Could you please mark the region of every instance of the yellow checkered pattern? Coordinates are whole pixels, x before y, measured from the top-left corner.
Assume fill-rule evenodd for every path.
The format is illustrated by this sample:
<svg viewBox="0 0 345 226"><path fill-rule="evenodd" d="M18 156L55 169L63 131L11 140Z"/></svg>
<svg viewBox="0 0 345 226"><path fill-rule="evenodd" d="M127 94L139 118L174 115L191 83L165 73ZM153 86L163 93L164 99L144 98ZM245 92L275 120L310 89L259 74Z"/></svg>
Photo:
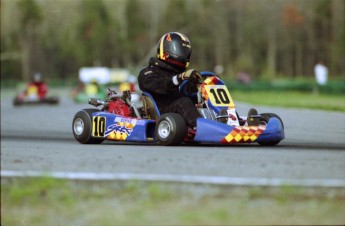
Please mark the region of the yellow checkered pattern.
<svg viewBox="0 0 345 226"><path fill-rule="evenodd" d="M260 126L249 126L251 127L245 126L236 127L225 137L225 141L229 143L247 143L254 142L258 137L260 135L263 133L266 127L267 126L262 125Z"/></svg>
<svg viewBox="0 0 345 226"><path fill-rule="evenodd" d="M203 87L206 85L215 85L218 80L216 77L210 77L206 79L205 80L202 85L201 90L202 95L205 99L207 101L209 99L208 96L206 89Z"/></svg>
<svg viewBox="0 0 345 226"><path fill-rule="evenodd" d="M113 130L115 131L113 131L108 135L108 139L111 140L126 140L128 136L128 134L123 132L117 131ZM133 129L135 126L135 124L123 122L118 122L117 125L122 127L126 127L128 129Z"/></svg>

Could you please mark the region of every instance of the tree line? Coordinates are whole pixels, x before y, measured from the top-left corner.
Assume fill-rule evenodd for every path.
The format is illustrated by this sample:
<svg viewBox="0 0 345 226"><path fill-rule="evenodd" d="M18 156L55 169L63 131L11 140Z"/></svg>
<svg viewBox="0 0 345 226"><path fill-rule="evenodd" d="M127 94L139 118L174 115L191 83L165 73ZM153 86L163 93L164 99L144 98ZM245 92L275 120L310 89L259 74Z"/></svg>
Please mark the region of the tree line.
<svg viewBox="0 0 345 226"><path fill-rule="evenodd" d="M34 72L39 71L48 78L63 79L76 78L80 67L98 66L128 68L135 74L147 64L149 57L155 56L157 43L160 37L167 32L176 31L187 34L192 44L191 68L213 71L217 65L224 69L219 72L232 79L239 72L246 72L256 79L293 78L297 76L312 77L314 64L321 59L327 64L331 75L345 78L345 28L344 24L345 0L163 0L18 0L1 0L1 79L28 80Z"/></svg>

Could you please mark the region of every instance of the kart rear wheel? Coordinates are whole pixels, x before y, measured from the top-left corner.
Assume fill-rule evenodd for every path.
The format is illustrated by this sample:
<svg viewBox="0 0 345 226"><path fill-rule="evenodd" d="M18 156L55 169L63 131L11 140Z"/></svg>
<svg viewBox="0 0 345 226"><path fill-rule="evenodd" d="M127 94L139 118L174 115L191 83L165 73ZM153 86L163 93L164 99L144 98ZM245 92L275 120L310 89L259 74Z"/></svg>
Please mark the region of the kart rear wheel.
<svg viewBox="0 0 345 226"><path fill-rule="evenodd" d="M185 123L185 120L179 114L173 113L168 113L161 115L156 126L156 132L159 143L167 146L180 145L187 132L187 127Z"/></svg>
<svg viewBox="0 0 345 226"><path fill-rule="evenodd" d="M47 97L44 101L49 104L58 104L59 102L59 98L57 97Z"/></svg>
<svg viewBox="0 0 345 226"><path fill-rule="evenodd" d="M269 122L270 118L274 117L278 119L281 123L284 130L284 125L282 119L277 115L273 113L261 113L260 116L261 116L260 121L260 123L265 124L267 124ZM281 140L274 140L272 141L258 141L259 144L263 146L273 146L278 144Z"/></svg>
<svg viewBox="0 0 345 226"><path fill-rule="evenodd" d="M92 113L100 111L101 110L95 109L83 109L75 114L74 119L73 117L72 128L73 134L75 138L79 143L86 144L99 144L103 142L105 140L91 137L92 129Z"/></svg>
<svg viewBox="0 0 345 226"><path fill-rule="evenodd" d="M18 98L14 98L13 103L14 106L18 106L22 104L22 100L21 102Z"/></svg>

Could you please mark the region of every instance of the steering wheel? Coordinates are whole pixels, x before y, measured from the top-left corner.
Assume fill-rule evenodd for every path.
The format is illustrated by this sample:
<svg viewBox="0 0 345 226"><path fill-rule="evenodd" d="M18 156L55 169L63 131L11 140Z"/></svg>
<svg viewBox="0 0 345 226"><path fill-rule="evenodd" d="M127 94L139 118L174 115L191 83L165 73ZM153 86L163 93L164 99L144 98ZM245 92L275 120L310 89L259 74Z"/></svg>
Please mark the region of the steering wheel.
<svg viewBox="0 0 345 226"><path fill-rule="evenodd" d="M192 93L188 92L187 88L189 83L189 80L184 80L186 81L183 81L179 87L179 89L180 93L184 96L191 97L197 97L197 92ZM204 80L208 77L217 76L214 72L207 71L203 71L199 73L201 74L203 80Z"/></svg>

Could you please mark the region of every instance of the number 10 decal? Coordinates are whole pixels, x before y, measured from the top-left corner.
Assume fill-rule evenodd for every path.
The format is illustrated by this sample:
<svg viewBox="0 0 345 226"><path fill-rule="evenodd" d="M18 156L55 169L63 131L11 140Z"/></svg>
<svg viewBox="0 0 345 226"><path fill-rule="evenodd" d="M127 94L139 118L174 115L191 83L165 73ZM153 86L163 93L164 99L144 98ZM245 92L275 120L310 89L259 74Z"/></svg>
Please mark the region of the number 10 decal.
<svg viewBox="0 0 345 226"><path fill-rule="evenodd" d="M214 106L223 106L234 107L234 103L233 102L226 86L224 85L209 85L211 86L206 86L206 89L211 102Z"/></svg>
<svg viewBox="0 0 345 226"><path fill-rule="evenodd" d="M226 91L223 89L222 88L218 89L211 88L210 91L212 93L214 98L215 98L215 102L218 104L229 104L230 102L230 100L228 96L227 95Z"/></svg>
<svg viewBox="0 0 345 226"><path fill-rule="evenodd" d="M101 116L95 116L93 117L92 128L92 135L95 137L103 137L104 135L106 124L106 118Z"/></svg>

